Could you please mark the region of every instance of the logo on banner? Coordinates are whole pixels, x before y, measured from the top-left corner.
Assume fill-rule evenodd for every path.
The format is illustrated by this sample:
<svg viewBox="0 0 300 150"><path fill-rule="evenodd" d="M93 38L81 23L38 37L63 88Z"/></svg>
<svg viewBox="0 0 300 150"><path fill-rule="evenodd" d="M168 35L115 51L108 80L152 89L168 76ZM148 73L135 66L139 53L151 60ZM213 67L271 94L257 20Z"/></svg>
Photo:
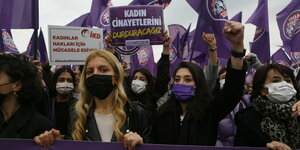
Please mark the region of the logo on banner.
<svg viewBox="0 0 300 150"><path fill-rule="evenodd" d="M283 29L285 37L290 40L292 39L292 37L298 33L300 29L300 10L295 10L297 11L292 12L287 18L284 23L283 28L285 29Z"/></svg>
<svg viewBox="0 0 300 150"><path fill-rule="evenodd" d="M169 50L169 59L170 63L176 62L175 61L177 58L177 50L171 43L171 46Z"/></svg>
<svg viewBox="0 0 300 150"><path fill-rule="evenodd" d="M88 38L90 34L89 30L88 29L84 29L81 31L81 35L85 38Z"/></svg>
<svg viewBox="0 0 300 150"><path fill-rule="evenodd" d="M265 30L264 30L261 28L257 27L255 33L253 42L255 42L259 39L260 39L263 34L264 34Z"/></svg>
<svg viewBox="0 0 300 150"><path fill-rule="evenodd" d="M277 60L276 63L289 67L290 67L289 63L285 62L287 61L281 60Z"/></svg>
<svg viewBox="0 0 300 150"><path fill-rule="evenodd" d="M148 49L144 48L143 48L137 52L138 60L139 60L139 64L144 66L145 65L146 65L149 59L149 53Z"/></svg>
<svg viewBox="0 0 300 150"><path fill-rule="evenodd" d="M109 14L109 7L113 6L112 5L112 3L110 0L107 4L107 8L104 10L100 16L100 23L102 26L106 26L105 27L110 25L109 19L110 21Z"/></svg>
<svg viewBox="0 0 300 150"><path fill-rule="evenodd" d="M300 52L293 52L294 59L295 59L297 63L300 63Z"/></svg>
<svg viewBox="0 0 300 150"><path fill-rule="evenodd" d="M140 50L141 46L133 46L135 47L129 46L125 46L123 47L117 47L113 48L117 51L117 53L124 55L132 55L136 53Z"/></svg>
<svg viewBox="0 0 300 150"><path fill-rule="evenodd" d="M164 9L170 4L170 0L166 0L158 1L160 0L155 0L150 2L146 5L161 5L163 8Z"/></svg>
<svg viewBox="0 0 300 150"><path fill-rule="evenodd" d="M18 51L16 45L15 45L13 40L9 33L4 29L2 29L2 34L3 42L6 46L12 50L17 51Z"/></svg>
<svg viewBox="0 0 300 150"><path fill-rule="evenodd" d="M207 10L212 18L213 19L219 21L226 21L227 19L227 9L225 5L224 0L207 0Z"/></svg>

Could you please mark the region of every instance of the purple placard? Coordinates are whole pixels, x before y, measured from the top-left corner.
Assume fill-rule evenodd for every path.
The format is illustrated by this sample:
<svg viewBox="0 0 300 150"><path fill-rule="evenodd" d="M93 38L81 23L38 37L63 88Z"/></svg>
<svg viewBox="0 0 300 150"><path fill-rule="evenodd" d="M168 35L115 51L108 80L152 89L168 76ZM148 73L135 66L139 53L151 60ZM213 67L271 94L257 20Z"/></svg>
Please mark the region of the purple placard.
<svg viewBox="0 0 300 150"><path fill-rule="evenodd" d="M29 140L13 139L10 140L6 139L1 139L0 142L0 150L43 150L47 149L56 150L127 150L123 145L122 143L104 142L105 143L101 142L79 141L65 141L63 140L55 141L53 145L48 148L45 148L35 144L33 140ZM138 146L137 145L136 150L268 150L267 148L263 148L255 147L252 148L248 147L226 147L198 146L184 145L186 146L180 145L171 145L143 144Z"/></svg>
<svg viewBox="0 0 300 150"><path fill-rule="evenodd" d="M112 46L126 46L149 45L156 45L163 44L163 33L164 29L163 10L162 6L123 6L119 7L109 7L110 17L110 24L113 41L112 42Z"/></svg>

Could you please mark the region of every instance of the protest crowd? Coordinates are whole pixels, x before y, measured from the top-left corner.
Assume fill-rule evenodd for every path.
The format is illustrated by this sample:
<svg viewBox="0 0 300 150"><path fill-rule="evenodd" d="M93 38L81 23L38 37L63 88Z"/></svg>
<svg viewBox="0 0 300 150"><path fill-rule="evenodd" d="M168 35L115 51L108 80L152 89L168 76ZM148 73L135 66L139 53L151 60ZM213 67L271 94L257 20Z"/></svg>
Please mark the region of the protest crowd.
<svg viewBox="0 0 300 150"><path fill-rule="evenodd" d="M104 29L103 38L94 40L102 40L105 46L101 49L89 52L82 65L62 65L52 66L48 59L48 55L41 51L43 47L38 46L38 57L31 43L31 48L24 53L20 54L14 50L6 50L5 44L0 46L0 138L31 139L38 145L45 147L51 147L58 140L114 142L121 142L127 150L132 150L142 144L157 144L232 147L266 147L273 150L288 150L300 148L300 66L293 58L293 52L297 52L297 45L300 41L296 39L300 24L290 30L289 39L283 39L283 47L271 56L269 43L264 40L260 43L261 38L269 37L268 26L264 26L264 20L261 15L253 14L247 22L255 24L258 20L263 22L257 25L257 34L260 34L256 41L252 43L250 53L246 54L244 39L244 26L238 16L229 20L218 22L221 16L216 15L222 11L220 4L223 0L215 0L215 8L211 12L217 19L207 19L201 8L191 6L203 16L198 19L210 20L204 23L198 23L196 29L190 33L190 28L179 31L178 26L169 26L168 30L163 28L155 33L160 35L160 41L163 46L161 56L157 64L152 60L142 61L151 58L152 48L146 55L142 52L152 41L146 46L138 46L140 50L131 56L130 61L126 60L120 50L124 50L127 45L119 46L117 37L112 36L115 30L97 26ZM80 17L72 22L67 26L89 27L95 22L87 14ZM267 10L267 0L259 0L258 11ZM285 9L293 13L292 5L300 7L298 0L293 0ZM162 0L157 3L161 9L170 4L172 0ZM147 5L138 0L134 0L131 4L138 9L142 5ZM9 28L1 29L2 33L10 34ZM280 22L284 16L279 12L278 17ZM146 9L143 8L142 17L146 17ZM198 6L202 5L205 0L199 0ZM109 7L111 2L107 0L105 6ZM72 58L66 58L65 62L71 62ZM0 27L4 28L4 24L0 22ZM293 16L285 13L285 17ZM5 40L2 35L1 42ZM94 5L98 0L93 0ZM192 0L186 1L192 4ZM135 49L131 47L128 51ZM78 52L81 50L73 48Z"/></svg>

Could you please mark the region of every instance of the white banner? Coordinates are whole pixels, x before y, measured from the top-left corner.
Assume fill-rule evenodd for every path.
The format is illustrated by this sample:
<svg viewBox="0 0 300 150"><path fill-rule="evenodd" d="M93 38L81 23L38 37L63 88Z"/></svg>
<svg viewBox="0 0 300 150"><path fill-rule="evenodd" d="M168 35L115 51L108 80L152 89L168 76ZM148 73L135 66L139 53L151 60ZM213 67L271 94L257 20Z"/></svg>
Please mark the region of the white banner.
<svg viewBox="0 0 300 150"><path fill-rule="evenodd" d="M85 60L91 51L98 50L103 50L103 30L98 28L75 27L61 26L56 26L48 25L49 35L50 58L50 65L84 65Z"/></svg>

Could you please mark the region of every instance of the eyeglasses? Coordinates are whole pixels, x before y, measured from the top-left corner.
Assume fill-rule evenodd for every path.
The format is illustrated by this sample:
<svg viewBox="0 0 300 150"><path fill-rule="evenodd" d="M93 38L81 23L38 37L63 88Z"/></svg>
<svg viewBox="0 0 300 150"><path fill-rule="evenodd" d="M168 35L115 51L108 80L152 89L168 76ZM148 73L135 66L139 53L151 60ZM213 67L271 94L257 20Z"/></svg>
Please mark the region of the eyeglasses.
<svg viewBox="0 0 300 150"><path fill-rule="evenodd" d="M0 86L3 86L11 83L12 82L7 82L9 83L0 84Z"/></svg>

